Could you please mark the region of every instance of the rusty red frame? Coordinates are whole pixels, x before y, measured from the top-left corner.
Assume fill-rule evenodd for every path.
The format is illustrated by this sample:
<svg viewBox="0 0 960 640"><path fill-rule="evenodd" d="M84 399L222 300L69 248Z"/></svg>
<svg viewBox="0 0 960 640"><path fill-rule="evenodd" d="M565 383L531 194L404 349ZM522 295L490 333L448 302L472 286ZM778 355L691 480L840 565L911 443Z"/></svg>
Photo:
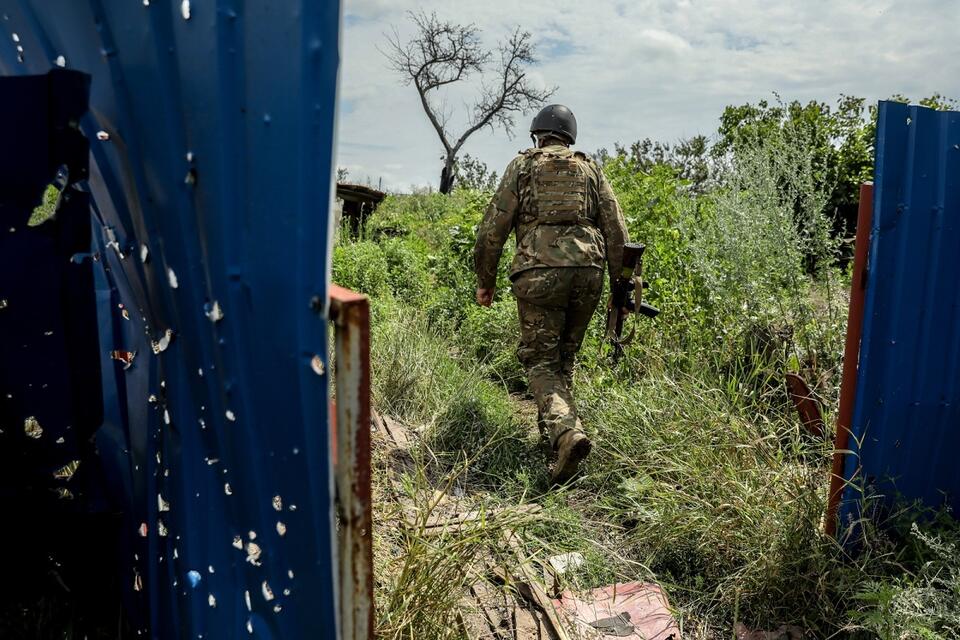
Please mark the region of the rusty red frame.
<svg viewBox="0 0 960 640"><path fill-rule="evenodd" d="M369 301L367 297L336 285L330 285L330 318L334 326L335 356L335 398L333 440L335 485L337 490L340 636L344 640L371 640L374 636L374 610L373 587L370 438L371 424L370 393L370 324Z"/></svg>

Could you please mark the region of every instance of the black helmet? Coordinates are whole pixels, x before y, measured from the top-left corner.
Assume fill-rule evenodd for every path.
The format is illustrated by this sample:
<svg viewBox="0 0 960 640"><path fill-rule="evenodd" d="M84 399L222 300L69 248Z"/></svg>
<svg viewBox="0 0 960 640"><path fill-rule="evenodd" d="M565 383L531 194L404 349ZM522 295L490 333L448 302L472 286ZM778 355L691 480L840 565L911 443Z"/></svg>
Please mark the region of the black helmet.
<svg viewBox="0 0 960 640"><path fill-rule="evenodd" d="M563 105L554 104L544 107L533 119L530 130L531 134L542 134L546 133L553 134L571 144L575 144L577 133L577 124L574 115L570 109Z"/></svg>

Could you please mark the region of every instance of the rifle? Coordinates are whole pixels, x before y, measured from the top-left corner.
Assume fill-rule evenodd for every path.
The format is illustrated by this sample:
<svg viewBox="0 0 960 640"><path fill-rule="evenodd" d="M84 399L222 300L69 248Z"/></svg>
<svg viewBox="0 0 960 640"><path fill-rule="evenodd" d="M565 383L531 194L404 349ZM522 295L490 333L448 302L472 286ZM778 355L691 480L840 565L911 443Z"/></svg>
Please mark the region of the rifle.
<svg viewBox="0 0 960 640"><path fill-rule="evenodd" d="M607 322L606 339L614 345L613 361L617 362L624 352L624 347L633 339L635 328L625 340L622 336L625 317L624 309L629 313L637 313L653 319L659 314L660 310L642 301L642 290L649 286L639 278L642 268L642 257L646 245L635 243L628 243L624 245L622 274L611 283L611 301L607 313Z"/></svg>

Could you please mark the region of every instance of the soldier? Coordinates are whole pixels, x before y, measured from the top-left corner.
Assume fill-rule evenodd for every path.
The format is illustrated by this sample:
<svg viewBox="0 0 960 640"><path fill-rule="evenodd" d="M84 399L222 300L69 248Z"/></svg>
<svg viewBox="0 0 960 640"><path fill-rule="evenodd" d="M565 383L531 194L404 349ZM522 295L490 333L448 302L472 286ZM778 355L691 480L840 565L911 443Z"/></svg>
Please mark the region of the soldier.
<svg viewBox="0 0 960 640"><path fill-rule="evenodd" d="M604 263L613 279L620 271L627 231L618 202L600 167L584 153L568 148L576 142L577 126L573 113L563 105L549 105L534 117L530 131L536 147L520 153L508 166L478 230L474 253L477 278L476 303L488 307L493 300L498 262L510 232L516 230L516 253L510 269L511 288L517 300L521 331L518 357L526 369L530 391L537 403L540 430L549 433L551 445L558 454L551 481L563 484L575 474L579 464L593 447L578 418L572 392L574 360L602 292Z"/></svg>

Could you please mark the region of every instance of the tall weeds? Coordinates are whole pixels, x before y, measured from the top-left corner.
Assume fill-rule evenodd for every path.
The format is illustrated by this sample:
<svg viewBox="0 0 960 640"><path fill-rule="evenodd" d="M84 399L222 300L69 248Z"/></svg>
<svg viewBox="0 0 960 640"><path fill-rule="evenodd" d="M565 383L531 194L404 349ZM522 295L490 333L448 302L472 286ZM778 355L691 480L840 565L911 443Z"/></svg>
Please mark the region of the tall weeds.
<svg viewBox="0 0 960 640"><path fill-rule="evenodd" d="M848 282L835 263L836 247L825 208L830 188L802 131L784 130L778 135L746 144L717 172L718 182L707 194L691 195L665 166L644 173L624 158L613 158L605 168L623 205L632 237L649 245L645 270L651 301L664 311L655 322L641 321L626 357L614 368L604 347L601 311L589 328L574 381L582 418L596 445L581 479L561 491L547 485L548 450L538 436L515 354L516 316L505 275L498 284L498 300L490 310L474 306L470 248L486 196L461 190L452 196L392 197L371 220L365 242L342 242L334 259L338 283L368 291L374 298L373 372L375 406L417 430L416 464L402 473L406 508L422 514L435 508L426 489L454 473L471 504L489 507L533 501L543 507L538 522L524 523L527 551L537 556L580 550L587 562L567 578L573 587L586 589L616 581L656 579L666 586L686 629L696 629L694 637L728 637L735 621L767 628L797 623L815 637L955 638L957 611L956 528L908 534L910 521L924 519L908 509L907 525L873 530L855 560L822 534L831 447L803 431L784 390L783 373L794 370L806 376L829 413L837 400ZM453 638L460 593L474 577L459 569L498 553L498 528L490 523L464 537L437 541L382 525L378 529L379 617L385 638ZM400 517L386 509L379 522Z"/></svg>

